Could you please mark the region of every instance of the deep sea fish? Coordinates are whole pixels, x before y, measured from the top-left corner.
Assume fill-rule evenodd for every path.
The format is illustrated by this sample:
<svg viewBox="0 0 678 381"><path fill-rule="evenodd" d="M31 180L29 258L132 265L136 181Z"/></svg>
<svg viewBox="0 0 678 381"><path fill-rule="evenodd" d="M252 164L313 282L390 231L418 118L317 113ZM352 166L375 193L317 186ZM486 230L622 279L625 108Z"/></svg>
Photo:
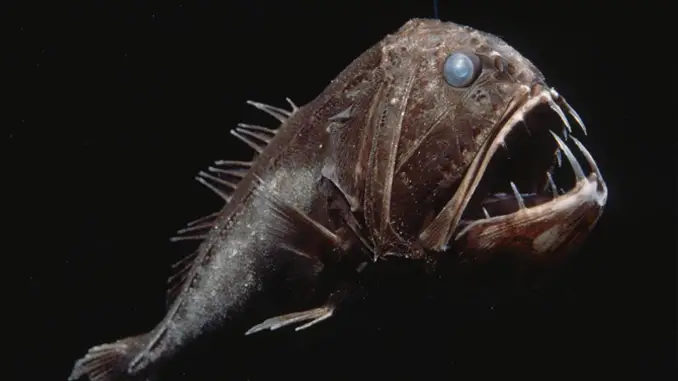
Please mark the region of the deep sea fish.
<svg viewBox="0 0 678 381"><path fill-rule="evenodd" d="M529 262L559 262L587 237L603 212L608 189L592 156L574 135L586 135L585 124L563 97L546 84L544 77L529 60L496 36L454 23L415 18L359 56L311 102L299 108L290 101L290 111L249 101L281 122L277 129L241 124L231 132L258 153L252 162L219 161L196 177L226 202L220 211L188 225L175 239L201 240L195 254L178 264L165 317L149 332L93 347L76 363L68 380L86 377L94 381L147 380L190 343L230 324L231 320L257 307L255 296L277 286L269 274L284 270L291 260L305 262L310 279L322 280L328 287L307 289L326 302L304 311L287 310L252 323L246 334L294 325L298 331L331 317L367 266L377 266L393 257L434 264L444 256L480 262L511 254Z"/></svg>

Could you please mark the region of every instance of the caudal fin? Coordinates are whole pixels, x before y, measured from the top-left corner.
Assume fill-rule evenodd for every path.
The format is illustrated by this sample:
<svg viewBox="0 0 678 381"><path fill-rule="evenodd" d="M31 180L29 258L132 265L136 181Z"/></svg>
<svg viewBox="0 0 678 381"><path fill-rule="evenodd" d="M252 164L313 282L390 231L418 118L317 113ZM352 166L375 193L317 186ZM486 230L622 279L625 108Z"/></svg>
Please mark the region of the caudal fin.
<svg viewBox="0 0 678 381"><path fill-rule="evenodd" d="M74 381L86 376L92 381L126 381L136 379L127 372L130 363L144 347L146 345L147 335L140 335L119 340L113 343L103 344L90 348L86 355L76 362L68 379L70 381Z"/></svg>

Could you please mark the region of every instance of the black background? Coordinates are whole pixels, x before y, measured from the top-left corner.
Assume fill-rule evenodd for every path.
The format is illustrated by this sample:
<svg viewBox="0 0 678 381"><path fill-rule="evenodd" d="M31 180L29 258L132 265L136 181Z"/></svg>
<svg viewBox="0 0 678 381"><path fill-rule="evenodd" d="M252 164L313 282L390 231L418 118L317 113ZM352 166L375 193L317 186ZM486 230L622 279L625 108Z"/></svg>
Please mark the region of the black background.
<svg viewBox="0 0 678 381"><path fill-rule="evenodd" d="M11 66L4 73L3 134L5 209L5 276L11 281L6 291L4 337L18 379L62 380L89 346L148 330L163 316L165 279L171 263L187 249L166 240L183 223L219 208L219 200L190 178L215 159L248 159L252 152L227 133L238 121L273 124L269 118L243 103L248 98L284 107L286 96L302 104L314 98L352 59L412 17L432 17L431 1L345 1L145 1L5 2L3 60ZM422 379L488 375L550 378L562 375L618 377L653 380L676 379L676 283L675 162L676 122L663 89L670 86L660 41L639 9L608 8L595 2L441 1L440 17L499 35L533 61L582 116L590 130L586 145L595 155L611 190L607 209L594 234L559 281L530 298L492 308L460 321L444 300L411 292L386 314L378 302L364 304L304 333L279 332L216 347L177 367L176 378L187 379Z"/></svg>

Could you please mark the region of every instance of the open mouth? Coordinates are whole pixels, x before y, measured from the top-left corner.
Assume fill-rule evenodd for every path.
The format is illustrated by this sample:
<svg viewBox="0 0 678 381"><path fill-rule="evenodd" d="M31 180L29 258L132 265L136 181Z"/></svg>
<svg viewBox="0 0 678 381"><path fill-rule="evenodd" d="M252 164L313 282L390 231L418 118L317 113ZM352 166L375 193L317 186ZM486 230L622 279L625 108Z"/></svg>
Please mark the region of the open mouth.
<svg viewBox="0 0 678 381"><path fill-rule="evenodd" d="M483 161L487 163L486 167L477 173L478 180L459 222L457 238L479 225L500 224L504 222L519 223L525 225L548 216L560 214L563 219L592 207L597 209L596 220L607 198L607 188L595 161L583 144L574 135L580 133L586 134L586 129L578 115L554 89L543 92L528 101L511 116L491 145L500 148L488 150ZM567 111L578 130L574 131L563 109ZM595 224L595 220L589 223L589 230ZM544 228L543 224L537 228Z"/></svg>
<svg viewBox="0 0 678 381"><path fill-rule="evenodd" d="M586 159L590 156L581 143L572 136L572 127L563 123L563 119L547 104L542 103L536 105L525 114L524 118L510 128L499 149L495 151L467 207L462 215L460 226L464 226L475 220L500 216L518 212L524 208L529 208L547 203L574 190L586 169L582 168L580 162L588 163L588 172L597 172L595 162ZM567 144L571 139L578 150L570 150Z"/></svg>
<svg viewBox="0 0 678 381"><path fill-rule="evenodd" d="M493 138L486 143L470 165L455 194L437 218L419 238L433 247L444 249L450 239L471 236L473 244L487 248L502 240L505 245L508 239L523 238L538 245L547 230L549 239L539 251L551 250L560 244L556 236L569 234L583 227L590 230L595 224L607 199L607 189L596 163L584 145L574 135L587 133L579 116L555 90L539 87L531 91L532 95L521 103L516 102L501 122L501 127ZM447 226L447 235L433 234L443 226Z"/></svg>

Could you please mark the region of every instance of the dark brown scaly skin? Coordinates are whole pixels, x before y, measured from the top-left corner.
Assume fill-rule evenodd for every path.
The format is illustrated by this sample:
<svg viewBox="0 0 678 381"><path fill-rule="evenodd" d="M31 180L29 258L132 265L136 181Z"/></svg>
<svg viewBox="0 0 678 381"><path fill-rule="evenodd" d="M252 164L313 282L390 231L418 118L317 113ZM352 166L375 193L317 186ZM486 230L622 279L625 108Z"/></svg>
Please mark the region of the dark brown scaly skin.
<svg viewBox="0 0 678 381"><path fill-rule="evenodd" d="M300 329L330 317L340 301L341 288L365 267L393 255L433 263L442 256L463 256L480 262L510 252L532 261L553 261L587 237L602 212L608 192L594 161L580 142L568 136L566 113L584 130L580 119L559 94L545 84L543 76L529 61L497 37L466 27L436 20L412 20L358 57L313 101L289 112L257 103L251 103L282 121L277 131L243 124L233 133L259 152L253 163L220 161L197 179L228 201L222 211L190 225L175 239L202 239L201 245L186 266L180 266L166 316L151 332L94 347L75 364L70 380L86 376L95 381L145 379L189 343L253 308L252 297L266 288L265 276L295 254L308 258L308 266L321 269L313 274L321 280L329 271L341 270L335 293L327 296L328 303L315 309L274 317L254 326L248 333L300 323ZM478 59L483 71L466 87L451 86L442 75L445 58L457 51L472 52ZM522 128L525 119L535 146L526 146L517 141L517 155L534 153L533 157L520 165L492 172L497 151L511 150L513 132ZM571 166L572 187L553 193L546 173L556 170L553 157L558 147ZM568 147L570 140L589 163L590 173L587 177ZM545 109L556 119L529 119L539 109ZM494 184L505 175L516 176L516 183Z"/></svg>

